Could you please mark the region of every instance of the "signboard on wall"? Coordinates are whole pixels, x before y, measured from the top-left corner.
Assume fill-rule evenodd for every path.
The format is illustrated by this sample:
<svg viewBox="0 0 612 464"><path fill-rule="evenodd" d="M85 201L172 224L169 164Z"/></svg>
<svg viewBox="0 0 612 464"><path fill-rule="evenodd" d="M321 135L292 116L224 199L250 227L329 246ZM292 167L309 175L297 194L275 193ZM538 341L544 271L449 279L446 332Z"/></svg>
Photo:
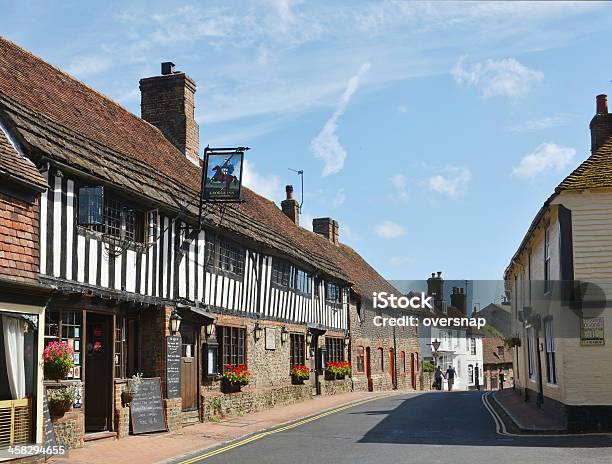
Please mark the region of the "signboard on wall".
<svg viewBox="0 0 612 464"><path fill-rule="evenodd" d="M159 431L165 431L167 430L161 392L161 381L159 377L142 379L137 392L135 393L134 398L130 404L131 423L133 433L136 434Z"/></svg>
<svg viewBox="0 0 612 464"><path fill-rule="evenodd" d="M266 327L265 330L265 349L270 350L275 350L276 348L276 329L271 327Z"/></svg>
<svg viewBox="0 0 612 464"><path fill-rule="evenodd" d="M166 339L166 392L168 398L176 398L181 396L180 385L181 350L181 336L168 336Z"/></svg>
<svg viewBox="0 0 612 464"><path fill-rule="evenodd" d="M604 337L604 317L597 317L595 318L581 318L580 335L580 344L583 346L600 346L605 344Z"/></svg>
<svg viewBox="0 0 612 464"><path fill-rule="evenodd" d="M214 149L206 148L204 155L204 167L202 183L202 197L203 201L236 201L240 199L240 195L242 178L242 167L243 163L244 149Z"/></svg>

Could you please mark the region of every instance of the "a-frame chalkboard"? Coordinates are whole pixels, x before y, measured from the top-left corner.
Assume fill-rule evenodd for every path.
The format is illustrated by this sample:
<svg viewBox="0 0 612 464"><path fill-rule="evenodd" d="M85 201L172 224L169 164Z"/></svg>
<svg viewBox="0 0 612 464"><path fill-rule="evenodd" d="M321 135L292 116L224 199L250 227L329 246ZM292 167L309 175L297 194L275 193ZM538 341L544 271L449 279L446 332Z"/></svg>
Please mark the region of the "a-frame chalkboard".
<svg viewBox="0 0 612 464"><path fill-rule="evenodd" d="M167 430L161 391L161 381L158 376L157 378L143 378L138 389L130 405L132 432L136 434Z"/></svg>

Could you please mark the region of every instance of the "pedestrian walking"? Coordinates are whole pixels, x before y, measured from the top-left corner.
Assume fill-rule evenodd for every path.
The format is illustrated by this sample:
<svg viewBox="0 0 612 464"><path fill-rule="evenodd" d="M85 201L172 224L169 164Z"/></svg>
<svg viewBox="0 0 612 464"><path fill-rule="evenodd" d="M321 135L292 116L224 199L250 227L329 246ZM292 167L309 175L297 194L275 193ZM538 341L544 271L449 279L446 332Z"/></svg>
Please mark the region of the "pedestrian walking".
<svg viewBox="0 0 612 464"><path fill-rule="evenodd" d="M480 390L479 375L479 368L478 363L476 363L475 370L475 375L474 380L475 378L475 386L476 390Z"/></svg>
<svg viewBox="0 0 612 464"><path fill-rule="evenodd" d="M453 387L455 378L456 372L453 366L449 365L446 372L445 377L447 379L448 391L451 391Z"/></svg>
<svg viewBox="0 0 612 464"><path fill-rule="evenodd" d="M505 376L504 371L500 368L498 373L499 383L499 390L504 389L504 384Z"/></svg>
<svg viewBox="0 0 612 464"><path fill-rule="evenodd" d="M440 366L437 366L434 373L435 385L436 390L441 390L442 386L442 380L443 374L441 370Z"/></svg>

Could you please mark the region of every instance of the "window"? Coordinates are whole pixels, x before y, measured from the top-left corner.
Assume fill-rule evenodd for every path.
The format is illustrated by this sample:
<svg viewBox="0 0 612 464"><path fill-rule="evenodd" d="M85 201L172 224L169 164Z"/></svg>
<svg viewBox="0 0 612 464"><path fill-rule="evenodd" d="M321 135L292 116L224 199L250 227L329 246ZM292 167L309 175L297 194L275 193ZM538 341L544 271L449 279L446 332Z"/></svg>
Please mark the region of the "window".
<svg viewBox="0 0 612 464"><path fill-rule="evenodd" d="M314 289L314 296L317 300L319 298L320 294L320 289L321 281L319 280L315 280Z"/></svg>
<svg viewBox="0 0 612 464"><path fill-rule="evenodd" d="M234 275L241 276L244 271L244 267L245 253L243 249L224 239L218 239L213 241L207 241L206 246L208 255L207 258L208 267L216 270L225 272Z"/></svg>
<svg viewBox="0 0 612 464"><path fill-rule="evenodd" d="M472 364L469 364L468 367L468 383L470 384L474 384L474 368Z"/></svg>
<svg viewBox="0 0 612 464"><path fill-rule="evenodd" d="M504 346L498 346L497 348L497 352L498 356L503 357L504 355Z"/></svg>
<svg viewBox="0 0 612 464"><path fill-rule="evenodd" d="M380 372L384 372L384 355L383 348L378 348L377 351L378 351L379 363L379 368Z"/></svg>
<svg viewBox="0 0 612 464"><path fill-rule="evenodd" d="M344 339L336 337L326 337L325 339L327 355L327 362L339 362L345 360L344 351Z"/></svg>
<svg viewBox="0 0 612 464"><path fill-rule="evenodd" d="M476 339L474 338L470 338L470 351L471 355L476 355Z"/></svg>
<svg viewBox="0 0 612 464"><path fill-rule="evenodd" d="M554 328L552 319L547 319L544 323L545 340L546 348L546 356L547 378L547 382L551 384L556 384L557 381L556 376L555 353Z"/></svg>
<svg viewBox="0 0 612 464"><path fill-rule="evenodd" d="M246 363L246 348L245 344L246 328L231 327L220 327L217 328L218 342L221 348L222 357L220 357L221 367L220 372L226 372L226 365L235 366Z"/></svg>
<svg viewBox="0 0 612 464"><path fill-rule="evenodd" d="M49 310L45 318L45 331L44 336L45 342L45 346L52 342L59 341L65 341L74 351L74 366L70 371L67 378L72 379L77 379L81 378L81 336L80 332L82 320L82 311L59 311Z"/></svg>
<svg viewBox="0 0 612 464"><path fill-rule="evenodd" d="M289 287L290 281L290 276L291 268L290 264L286 261L279 259L273 259L272 272L272 283L281 286L285 287Z"/></svg>
<svg viewBox="0 0 612 464"><path fill-rule="evenodd" d="M154 243L157 239L159 235L159 215L158 210L147 211L147 230L146 243L150 244Z"/></svg>
<svg viewBox="0 0 612 464"><path fill-rule="evenodd" d="M126 351L126 335L125 318L116 316L115 321L115 345L114 372L115 378L125 378L126 374L125 369L126 365L125 361Z"/></svg>
<svg viewBox="0 0 612 464"><path fill-rule="evenodd" d="M123 240L144 243L144 213L133 207L123 200L104 192L104 188L100 186L94 187L79 187L78 192L79 207L78 212L78 224L100 233Z"/></svg>
<svg viewBox="0 0 612 464"><path fill-rule="evenodd" d="M338 284L336 283L328 282L326 288L326 299L328 302L335 303L339 303L341 302L340 295L340 288Z"/></svg>
<svg viewBox="0 0 612 464"><path fill-rule="evenodd" d="M534 332L532 327L527 329L527 347L528 369L528 374L530 379L534 379L535 356L534 337Z"/></svg>
<svg viewBox="0 0 612 464"><path fill-rule="evenodd" d="M358 348L357 346L356 363L356 371L359 372L364 372L364 368L365 364L364 359L365 361L364 352L365 351L363 346L359 346Z"/></svg>
<svg viewBox="0 0 612 464"><path fill-rule="evenodd" d="M305 365L305 338L303 334L298 334L290 333L290 366L301 365Z"/></svg>
<svg viewBox="0 0 612 464"><path fill-rule="evenodd" d="M294 268L295 270L294 288L298 291L310 295L312 291L312 276L307 272L303 270L298 268Z"/></svg>
<svg viewBox="0 0 612 464"><path fill-rule="evenodd" d="M550 232L548 226L545 230L544 251L544 293L550 291L550 267L551 249Z"/></svg>
<svg viewBox="0 0 612 464"><path fill-rule="evenodd" d="M405 353L406 352L402 351L400 353L400 366L402 374L406 374L406 362Z"/></svg>

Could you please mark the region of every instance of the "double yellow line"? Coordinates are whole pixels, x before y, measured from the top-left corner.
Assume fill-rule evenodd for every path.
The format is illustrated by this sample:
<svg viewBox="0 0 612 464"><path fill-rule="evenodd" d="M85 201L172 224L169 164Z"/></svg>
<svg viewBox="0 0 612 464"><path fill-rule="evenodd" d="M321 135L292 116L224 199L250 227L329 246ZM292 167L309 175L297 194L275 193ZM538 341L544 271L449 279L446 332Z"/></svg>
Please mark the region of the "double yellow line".
<svg viewBox="0 0 612 464"><path fill-rule="evenodd" d="M551 437L573 437L580 436L578 437L587 436L607 436L612 438L612 434L604 432L596 432L580 434L547 433L524 433L520 434L508 432L504 421L493 407L491 403L490 397L494 392L487 392L481 396L483 404L493 418L496 425L496 431L499 435L515 437L528 438Z"/></svg>
<svg viewBox="0 0 612 464"><path fill-rule="evenodd" d="M333 409L324 412L289 424L281 427L255 434L244 439L227 445L223 447L215 449L181 462L179 464L192 464L209 458L231 450L271 435L298 427L325 417L342 411L351 408L376 400L384 398L392 395L382 395L377 397L355 402Z"/></svg>

